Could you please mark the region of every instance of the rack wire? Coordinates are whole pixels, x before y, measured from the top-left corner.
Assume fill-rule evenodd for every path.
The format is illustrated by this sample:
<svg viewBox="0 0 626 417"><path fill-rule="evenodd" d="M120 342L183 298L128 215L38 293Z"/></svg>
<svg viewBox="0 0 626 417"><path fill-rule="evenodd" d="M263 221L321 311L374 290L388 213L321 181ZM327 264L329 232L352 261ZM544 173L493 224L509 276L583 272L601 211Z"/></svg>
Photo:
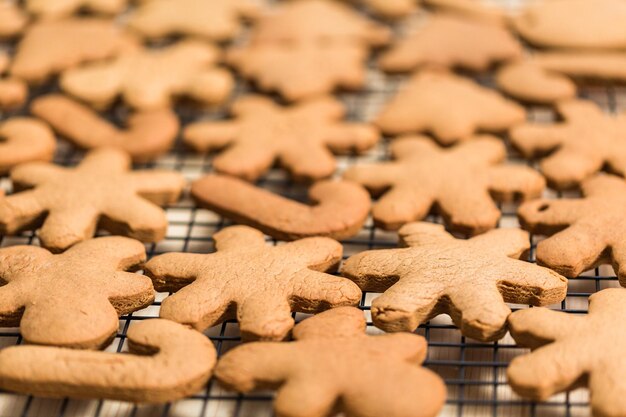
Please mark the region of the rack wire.
<svg viewBox="0 0 626 417"><path fill-rule="evenodd" d="M463 337L447 316L440 316L419 327L417 333L425 336L429 344L429 353L425 365L443 377L448 389L447 402L441 416L585 416L590 414L588 392L584 389L558 395L543 403L534 403L516 396L507 385L505 371L512 358L527 351L516 345L509 335L495 343L483 343ZM272 392L265 392L242 395L224 390L212 380L204 390L185 400L158 406L141 406L115 401L52 400L0 392L0 417L85 417L136 417L145 416L194 417L225 417L272 416ZM169 224L166 238L161 242L147 246L148 257L171 251L205 253L214 251L211 236L217 231L229 225L228 221L206 210L196 208L189 197L185 196L179 203L167 208ZM339 95L348 108L348 118L352 120L369 120L400 87L405 77L384 75L370 65L367 88L357 93L343 93ZM619 286L611 268L604 266L587 272L575 280L570 280L567 298L559 305L550 307L573 313L586 313L587 297L603 288ZM196 179L212 170L212 157L194 154L178 139L170 153L154 162L135 167L174 169L183 173L188 180ZM375 228L370 219L355 237L342 241L345 258L362 250L396 247L396 234ZM626 88L606 84L581 88L580 95L596 102L612 113L626 105ZM129 327L140 320L157 317L161 300L168 294L158 294L156 302L146 309L121 317L119 331L108 351L121 352L126 350L126 337ZM259 185L286 196L300 200L306 200L306 187L292 182L281 170L274 169L261 179ZM231 321L209 329L206 333L221 354L240 343L238 325ZM339 157L339 172L350 166L363 161L379 161L388 159L388 139L364 155ZM226 117L225 107L212 111L201 110L185 105L177 107L183 125L202 118L217 119ZM61 139L54 162L66 166L76 165L84 154ZM0 328L0 348L23 343L17 328ZM33 232L14 237L0 237L0 247L22 244L35 245L39 243ZM507 204L501 207L503 214L498 227L517 227L516 206ZM529 119L549 121L555 118L551 109L542 107L528 107ZM118 122L124 119L127 110L117 105L108 115L110 119ZM359 306L369 315L370 302L377 294L366 293ZM250 85L239 80L234 98L251 90ZM509 146L509 161L527 164ZM577 196L577 193L556 193L548 191L545 196L556 198ZM33 96L56 90L56 86L48 85L39 89ZM529 261L533 261L538 238L533 235ZM484 84L491 85L492 76L485 76L477 80ZM10 192L9 180L1 179L0 186ZM0 121L16 114L26 114L23 110L17 113L0 115ZM379 332L368 320L368 332L374 334ZM430 214L428 221L441 222L441 218ZM296 313L296 321L306 316Z"/></svg>

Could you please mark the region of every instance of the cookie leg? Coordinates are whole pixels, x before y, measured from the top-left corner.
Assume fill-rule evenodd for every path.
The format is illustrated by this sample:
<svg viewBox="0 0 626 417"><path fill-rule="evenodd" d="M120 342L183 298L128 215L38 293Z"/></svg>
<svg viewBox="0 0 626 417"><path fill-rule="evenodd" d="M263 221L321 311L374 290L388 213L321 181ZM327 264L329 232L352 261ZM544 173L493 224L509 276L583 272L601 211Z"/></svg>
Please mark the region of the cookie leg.
<svg viewBox="0 0 626 417"><path fill-rule="evenodd" d="M330 386L322 381L317 381L306 378L292 378L278 390L274 404L276 414L280 416L299 417L322 417L330 415L337 398L334 390L327 388Z"/></svg>
<svg viewBox="0 0 626 417"><path fill-rule="evenodd" d="M86 207L78 210L71 209L56 211L51 211L46 218L42 227L39 232L39 237L43 246L55 253L61 252L70 247L78 243L86 240L94 236L96 231L98 221L99 213Z"/></svg>
<svg viewBox="0 0 626 417"><path fill-rule="evenodd" d="M230 317L229 310L231 302L225 293L224 289L218 286L214 287L210 287L210 282L206 286L196 283L187 286L183 288L176 293L166 298L162 303L160 311L160 317L188 325L199 331L203 331Z"/></svg>
<svg viewBox="0 0 626 417"><path fill-rule="evenodd" d="M331 176L335 170L336 166L336 161L332 153L326 147L321 144L308 146L302 145L283 150L279 158L282 165L284 165L296 179L306 179L313 180L325 178Z"/></svg>
<svg viewBox="0 0 626 417"><path fill-rule="evenodd" d="M547 158L542 161L540 165L541 170L553 187L559 189L568 189L576 187L584 180L602 169L604 162L601 158L598 158L588 153L582 153L576 150L560 149Z"/></svg>
<svg viewBox="0 0 626 417"><path fill-rule="evenodd" d="M405 187L395 187L383 195L383 196L373 207L372 212L376 225L386 230L396 230L405 224L417 220L421 220L427 216L433 203L433 197L425 193L421 193Z"/></svg>
<svg viewBox="0 0 626 417"><path fill-rule="evenodd" d="M0 233L11 235L16 233L23 229L36 226L46 210L40 203L41 199L37 197L38 192L34 190L30 191L26 191L0 199Z"/></svg>
<svg viewBox="0 0 626 417"><path fill-rule="evenodd" d="M500 217L500 212L487 191L470 187L449 192L439 195L437 202L440 210L449 228L464 233L475 235L486 231L495 228Z"/></svg>
<svg viewBox="0 0 626 417"><path fill-rule="evenodd" d="M605 366L592 372L589 379L590 401L594 416L621 416L626 415L626 391L621 384L616 383L616 381L622 381L626 372L626 366L620 361L608 361L609 363Z"/></svg>
<svg viewBox="0 0 626 417"><path fill-rule="evenodd" d="M270 341L278 341L283 340L294 326L294 320L291 315L291 307L286 297L284 299L270 294L259 294L258 296L249 298L241 304L237 306L237 317L240 327L242 339L246 341L257 340Z"/></svg>
<svg viewBox="0 0 626 417"><path fill-rule="evenodd" d="M104 210L100 225L106 230L114 234L122 235L132 237L143 242L155 242L164 239L168 225L165 211L158 206L142 198L136 197L131 197L124 201L111 201L109 205Z"/></svg>
<svg viewBox="0 0 626 417"><path fill-rule="evenodd" d="M626 288L626 245L622 243L618 242L614 242L611 246L611 254L612 264L615 272L622 286Z"/></svg>
<svg viewBox="0 0 626 417"><path fill-rule="evenodd" d="M276 156L274 150L269 147L262 147L252 143L244 143L240 142L228 148L214 159L213 164L214 168L219 172L231 175L251 181L258 179L264 173L270 169L274 162Z"/></svg>
<svg viewBox="0 0 626 417"><path fill-rule="evenodd" d="M337 277L324 273L311 270L307 270L299 273L297 277L292 281L293 288L292 295L292 307L296 311L316 313L331 308L342 306L356 306L361 299L362 295L361 291L355 283L346 278Z"/></svg>
<svg viewBox="0 0 626 417"><path fill-rule="evenodd" d="M508 319L509 327L511 335L518 344L535 349L555 340L563 338L569 334L575 332L577 327L584 324L585 317L580 315L574 315L545 308L531 308L523 310L517 311L511 314Z"/></svg>
<svg viewBox="0 0 626 417"><path fill-rule="evenodd" d="M503 297L495 286L488 285L482 286L456 288L455 292L448 294L449 301L446 312L451 316L454 322L460 329L463 335L481 341L492 341L497 340L505 335L507 318L511 312L509 308L504 302Z"/></svg>

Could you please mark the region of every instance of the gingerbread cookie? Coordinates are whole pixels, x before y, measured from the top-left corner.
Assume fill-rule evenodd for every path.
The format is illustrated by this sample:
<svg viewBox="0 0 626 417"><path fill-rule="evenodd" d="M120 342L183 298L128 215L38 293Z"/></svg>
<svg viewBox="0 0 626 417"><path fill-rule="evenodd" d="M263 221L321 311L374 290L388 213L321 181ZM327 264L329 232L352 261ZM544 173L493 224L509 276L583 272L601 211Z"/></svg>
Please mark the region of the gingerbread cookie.
<svg viewBox="0 0 626 417"><path fill-rule="evenodd" d="M425 218L433 207L437 207L450 229L471 234L479 234L495 227L501 215L494 201L502 202L540 197L546 182L540 174L528 167L502 163L506 157L506 148L496 137L480 136L450 148L441 148L425 137L405 137L393 141L390 146L394 161L352 166L344 173L344 178L362 184L375 196L383 195L373 208L373 217L376 225L388 230L395 230L409 222Z"/></svg>
<svg viewBox="0 0 626 417"><path fill-rule="evenodd" d="M386 19L398 19L407 16L416 9L416 0L354 0L352 1L363 5L375 14Z"/></svg>
<svg viewBox="0 0 626 417"><path fill-rule="evenodd" d="M83 149L91 149L103 147L114 147L126 151L134 161L143 162L150 161L167 152L175 140L179 130L179 122L175 113L171 109L166 108L134 113L127 118L126 128L120 128L100 116L88 107L59 94L54 94L41 97L33 101L31 108L32 114L49 123L54 130L73 143Z"/></svg>
<svg viewBox="0 0 626 417"><path fill-rule="evenodd" d="M621 83L626 82L626 54L615 52L547 52L545 53L536 53L529 59L507 65L499 70L496 77L496 82L499 88L512 97L529 102L551 104L576 97L577 89L574 81L580 79L586 80L615 81Z"/></svg>
<svg viewBox="0 0 626 417"><path fill-rule="evenodd" d="M56 147L56 140L51 130L44 124L36 119L23 117L14 117L0 122L0 175L5 174L14 167L25 162L38 161L48 161L52 160Z"/></svg>
<svg viewBox="0 0 626 417"><path fill-rule="evenodd" d="M626 365L622 356L622 351L626 344L624 333L620 331L626 318L626 290L613 288L604 290L589 296L589 315L572 314L541 308L534 308L515 312L509 318L511 333L517 343L535 349L532 353L514 358L507 371L508 382L519 395L537 400L545 400L554 394L584 386L589 387L591 408L593 416L619 416L626 415L626 384L623 378Z"/></svg>
<svg viewBox="0 0 626 417"><path fill-rule="evenodd" d="M468 79L443 71L424 70L416 74L384 108L379 114L375 122L385 133L392 135L427 131L433 133L441 144L450 145L470 137L477 131L503 131L525 120L525 110L517 104L504 98L494 91L483 87Z"/></svg>
<svg viewBox="0 0 626 417"><path fill-rule="evenodd" d="M285 99L289 101L305 100L332 93L339 89L353 91L364 87L366 79L366 63L369 54L367 48L356 44L339 42L322 44L303 42L292 45L284 45L279 43L259 42L229 50L226 60L246 79L253 80L259 89L269 92L277 92Z"/></svg>
<svg viewBox="0 0 626 417"><path fill-rule="evenodd" d="M413 331L421 324L440 314L449 314L465 336L482 341L493 341L502 338L506 331L506 321L511 311L505 302L522 304L543 305L558 303L566 297L567 280L555 272L519 259L531 248L528 234L518 229L498 229L467 240L456 239L445 231L443 226L430 223L411 223L401 228L399 232L402 248L396 249L366 251L350 257L343 265L341 273L356 282L363 291L384 292L381 296L373 300L371 311L374 324L385 331Z"/></svg>
<svg viewBox="0 0 626 417"><path fill-rule="evenodd" d="M130 27L146 38L162 38L167 36L180 34L200 37L216 41L224 41L233 39L240 31L240 18L246 18L250 19L256 17L259 13L257 5L250 0L143 0L131 15L128 23Z"/></svg>
<svg viewBox="0 0 626 417"><path fill-rule="evenodd" d="M274 404L276 415L295 417L324 417L338 413L356 417L375 416L398 417L435 417L445 402L446 388L440 377L431 371L419 366L426 358L427 344L422 336L411 334L400 334L372 336L365 334L366 322L361 311L355 308L345 307L331 310L305 320L294 328L294 343L258 342L244 345L227 352L219 361L215 371L216 378L228 388L243 392L270 387L279 389Z"/></svg>
<svg viewBox="0 0 626 417"><path fill-rule="evenodd" d="M272 43L293 44L301 42L319 45L337 43L353 44L365 47L386 45L391 39L391 32L389 28L366 18L348 6L339 2L330 0L300 0L280 4L273 13L265 15L257 21L252 35L253 43Z"/></svg>
<svg viewBox="0 0 626 417"><path fill-rule="evenodd" d="M457 67L474 71L485 71L494 64L508 61L521 57L522 53L522 48L518 41L504 27L466 18L442 14L430 17L425 24L417 32L395 42L391 49L382 55L379 64L383 70L391 72L408 72L425 66L450 68Z"/></svg>
<svg viewBox="0 0 626 417"><path fill-rule="evenodd" d="M600 174L582 182L583 199L535 200L521 206L518 213L522 226L533 233L553 236L538 243L537 258L538 263L549 267L566 276L574 278L582 273L603 263L612 263L622 285L626 287L626 243L623 238L622 218L626 203L626 182L623 178Z"/></svg>
<svg viewBox="0 0 626 417"><path fill-rule="evenodd" d="M21 33L28 23L28 17L18 5L18 4L11 2L2 2L0 5L0 38L11 38Z"/></svg>
<svg viewBox="0 0 626 417"><path fill-rule="evenodd" d="M209 254L170 253L153 258L145 266L145 272L152 280L158 292L177 292L163 301L160 312L161 317L185 324L202 331L229 319L237 318L243 340L282 340L288 335L294 324L291 311L317 313L329 308L358 304L362 294L356 285L347 279L324 273L336 269L342 257L342 245L333 240L323 237L308 238L276 246L268 246L262 233L247 226L231 226L213 235L218 253Z"/></svg>
<svg viewBox="0 0 626 417"><path fill-rule="evenodd" d="M91 18L74 18L51 21L42 21L29 27L19 44L10 70L12 75L31 83L41 83L51 76L69 68L88 62L112 57L118 54L137 48L137 44L135 40L113 24L110 20ZM97 85L101 86L103 80L98 80Z"/></svg>
<svg viewBox="0 0 626 417"><path fill-rule="evenodd" d="M162 49L153 49L145 48L121 55L110 61L91 64L64 72L60 81L62 88L68 93L97 106L107 106L119 96L129 105L137 109L146 110L167 107L171 105L172 98L182 96L188 97L205 104L219 104L230 95L234 82L229 72L214 66L221 55L217 47L198 41L190 40L179 42Z"/></svg>
<svg viewBox="0 0 626 417"><path fill-rule="evenodd" d="M30 343L87 349L96 349L106 346L116 334L119 325L118 316L138 310L151 304L154 299L154 293L151 281L145 276L124 271L135 269L146 259L145 246L137 241L122 237L103 237L79 243L62 254L54 255L45 249L34 246L15 246L0 249L0 306L0 327L20 326L21 335ZM8 197L1 202L12 199Z"/></svg>
<svg viewBox="0 0 626 417"><path fill-rule="evenodd" d="M626 45L626 27L623 23L626 18L626 3L621 0L552 0L534 3L528 6L521 15L513 20L513 26L522 37L532 44L543 47L581 49L624 49Z"/></svg>
<svg viewBox="0 0 626 417"><path fill-rule="evenodd" d="M108 399L146 403L161 403L177 400L200 391L209 379L216 361L216 352L214 346L206 336L178 324L166 320L150 319L133 324L128 331L129 354L82 351L53 347L31 346L14 346L0 350L0 387L15 392L46 397L65 398L87 398Z"/></svg>
<svg viewBox="0 0 626 417"><path fill-rule="evenodd" d="M81 11L85 11L102 14L113 15L120 13L127 7L128 0L26 0L25 5L28 12L41 18L54 18L65 17Z"/></svg>
<svg viewBox="0 0 626 417"><path fill-rule="evenodd" d="M21 165L11 171L11 179L17 189L33 188L7 197L0 201L0 233L13 234L22 230L32 230L40 227L39 236L43 246L55 252L60 252L81 241L88 239L94 235L98 226L112 233L126 235L145 242L155 242L163 239L168 225L165 212L158 206L173 203L178 199L186 183L181 174L171 171L158 170L130 171L131 159L125 152L110 148L102 148L91 152L85 157L78 167L66 168L47 163L30 163Z"/></svg>
<svg viewBox="0 0 626 417"><path fill-rule="evenodd" d="M563 123L546 125L537 123L529 123L512 129L510 135L512 144L527 158L543 158L540 164L541 170L552 187L558 189L568 189L578 186L581 182L607 165L610 170L622 175L626 175L626 115L613 116L605 113L592 101L572 100L557 104L557 112L565 119Z"/></svg>
<svg viewBox="0 0 626 417"><path fill-rule="evenodd" d="M443 12L477 20L487 23L500 25L504 25L508 24L508 18L505 12L502 8L495 7L491 4L487 4L482 0L423 0L423 4L428 7Z"/></svg>
<svg viewBox="0 0 626 417"><path fill-rule="evenodd" d="M28 94L28 86L21 80L14 78L1 78L9 68L10 64L10 59L8 55L0 50L0 110L14 109L22 105L26 101Z"/></svg>
<svg viewBox="0 0 626 417"><path fill-rule="evenodd" d="M336 162L331 152L344 153L352 151L364 151L372 147L379 139L379 134L375 128L366 124L343 122L346 110L342 103L336 99L329 97L314 99L295 106L280 106L271 100L261 96L243 96L232 105L231 112L236 119L229 121L204 121L191 124L184 131L185 142L197 151L202 152L226 148L223 152L213 160L213 166L217 171L253 181L270 169L276 160L297 179L314 180L329 177L335 171Z"/></svg>
<svg viewBox="0 0 626 417"><path fill-rule="evenodd" d="M207 175L194 182L190 192L198 204L236 222L252 226L277 239L284 240L293 240L313 236L325 236L337 239L341 239L353 236L359 231L367 218L371 202L368 194L360 185L347 181L322 181L315 184L309 189L309 199L314 205L310 206L281 196L238 179L220 175Z"/></svg>

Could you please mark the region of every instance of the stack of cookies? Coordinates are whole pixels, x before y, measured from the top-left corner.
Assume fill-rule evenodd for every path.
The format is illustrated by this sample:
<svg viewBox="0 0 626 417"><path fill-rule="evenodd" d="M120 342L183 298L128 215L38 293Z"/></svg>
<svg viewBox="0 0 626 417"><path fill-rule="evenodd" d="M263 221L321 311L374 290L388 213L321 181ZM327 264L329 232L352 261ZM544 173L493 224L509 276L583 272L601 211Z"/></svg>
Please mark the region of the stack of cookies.
<svg viewBox="0 0 626 417"><path fill-rule="evenodd" d="M232 392L275 389L274 409L278 416L426 417L439 415L446 402L446 380L425 365L429 340L418 333L436 316L449 315L459 335L487 345L511 335L518 345L536 350L513 359L507 371L508 383L518 395L538 402L586 384L591 394L591 413L597 416L626 416L626 362L612 352L626 345L618 326L626 316L626 288L603 289L590 297L589 315L575 315L543 308L513 310L511 305L556 306L568 296L568 280L600 265L612 264L618 282L626 287L626 220L626 116L610 114L579 92L587 81L626 81L626 3L622 0L541 0L519 10L497 9L475 0L359 0L289 0L258 2L247 0L26 0L0 4L0 218L0 326L19 330L19 345L0 348L0 390L52 398L110 399L138 403L167 403L192 396L213 382ZM184 207L184 200L221 218L218 229L201 237L215 244L211 250L193 254L186 242L181 251L154 249L170 235L168 209ZM354 105L380 82L399 87L367 117L355 117ZM241 344L219 355L208 329L226 323L237 323ZM208 161L201 173L155 167L171 156ZM120 318L156 305L159 314L120 329ZM531 103L563 118L549 124L529 120ZM516 207L520 227L500 228L503 204ZM399 246L373 250L375 232L396 235ZM299 196L276 191L269 178L282 175ZM344 257L344 249L366 234L369 249ZM128 355L103 351L119 336L128 340ZM544 198L547 188L580 198ZM368 335L365 310L379 333ZM533 246L531 233L548 237ZM611 339L616 346L599 355ZM529 163L512 163L512 154Z"/></svg>

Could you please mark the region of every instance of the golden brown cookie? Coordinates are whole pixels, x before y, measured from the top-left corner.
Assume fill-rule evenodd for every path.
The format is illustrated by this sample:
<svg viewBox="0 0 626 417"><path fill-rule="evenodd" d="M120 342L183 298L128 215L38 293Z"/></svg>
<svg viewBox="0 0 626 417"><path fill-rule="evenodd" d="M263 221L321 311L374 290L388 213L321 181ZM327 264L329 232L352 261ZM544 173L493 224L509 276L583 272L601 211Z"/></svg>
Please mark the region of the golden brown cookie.
<svg viewBox="0 0 626 417"><path fill-rule="evenodd" d="M245 392L272 387L278 390L274 404L276 415L295 417L323 417L333 415L338 412L355 417L378 416L395 417L435 417L445 402L446 388L441 378L431 371L419 366L426 358L427 344L422 336L411 334L400 334L372 336L365 334L366 322L361 311L355 308L344 307L331 310L305 320L294 328L294 343L259 342L246 344L226 353L219 361L215 371L216 378L229 389Z"/></svg>
<svg viewBox="0 0 626 417"><path fill-rule="evenodd" d="M2 2L0 5L0 38L10 38L22 33L28 22L28 17L24 11L20 8L18 4L11 2Z"/></svg>
<svg viewBox="0 0 626 417"><path fill-rule="evenodd" d="M224 41L232 39L237 36L241 28L240 19L245 18L251 19L257 17L260 12L258 6L254 2L246 0L142 0L130 16L128 23L130 27L143 36L149 38L161 38L173 35L181 35L196 36L215 41Z"/></svg>
<svg viewBox="0 0 626 417"><path fill-rule="evenodd" d="M11 177L16 189L28 189L0 200L0 233L14 234L22 230L32 230L40 228L38 235L43 246L55 252L60 252L79 242L91 238L99 227L112 233L126 235L145 242L155 242L163 239L168 225L165 212L158 206L173 203L178 199L186 183L181 174L172 171L156 170L130 171L131 159L125 152L111 148L102 148L90 152L76 168L67 168L47 163L25 163L12 170Z"/></svg>
<svg viewBox="0 0 626 417"><path fill-rule="evenodd" d="M574 278L586 271L604 263L612 263L622 285L626 287L626 243L624 239L626 228L622 227L624 210L626 209L626 181L622 178L609 175L599 174L582 182L583 199L536 200L526 203L520 207L518 214L523 227L532 233L553 236L538 243L536 255L538 263L549 267L566 276Z"/></svg>
<svg viewBox="0 0 626 417"><path fill-rule="evenodd" d="M0 51L0 110L10 110L21 106L26 100L28 96L28 86L21 80L10 77L3 78L10 65L10 57L4 52Z"/></svg>
<svg viewBox="0 0 626 417"><path fill-rule="evenodd" d="M468 79L443 71L424 70L416 74L382 110L374 122L384 133L392 135L427 131L433 133L441 144L450 145L469 138L478 131L486 131L490 132L503 131L525 120L525 110L517 104L504 98L494 91L483 87Z"/></svg>
<svg viewBox="0 0 626 417"><path fill-rule="evenodd" d="M131 325L127 333L129 354L82 351L64 348L35 346L13 346L0 351L0 388L30 395L59 398L89 398L108 399L146 403L160 403L177 400L200 391L209 378L216 361L215 348L209 339L196 331L166 320L150 319Z"/></svg>
<svg viewBox="0 0 626 417"><path fill-rule="evenodd" d="M38 17L47 19L54 18L66 17L81 11L86 11L99 14L114 15L122 12L127 6L128 0L25 0L26 11Z"/></svg>
<svg viewBox="0 0 626 417"><path fill-rule="evenodd" d="M227 121L203 121L194 123L186 127L184 134L185 142L197 151L202 152L223 149L222 153L213 160L213 167L219 172L254 181L269 170L276 160L297 179L314 180L328 177L334 173L337 164L331 152L344 153L352 151L362 152L372 147L379 140L379 134L376 128L363 123L349 123L342 120L345 116L346 110L341 102L331 97L323 97L292 106L280 106L267 97L249 95L237 100L230 108L235 119Z"/></svg>
<svg viewBox="0 0 626 417"><path fill-rule="evenodd" d="M237 319L243 340L283 340L295 325L291 312L318 313L329 308L359 304L362 294L358 287L349 280L326 273L336 269L342 257L342 245L336 241L323 237L308 238L275 246L268 246L261 232L246 226L233 226L222 230L214 235L217 252L211 254L169 253L155 257L146 264L144 269L159 292L177 292L163 300L160 312L161 317L191 326L201 331L230 319Z"/></svg>
<svg viewBox="0 0 626 417"><path fill-rule="evenodd" d="M10 69L12 75L33 84L41 83L51 76L81 64L112 57L119 54L137 48L137 44L135 40L113 24L111 20L92 18L69 18L55 21L42 21L29 27L18 45L16 54ZM99 80L97 84L101 85L103 80Z"/></svg>
<svg viewBox="0 0 626 417"><path fill-rule="evenodd" d="M553 104L559 101L575 98L577 93L577 87L575 81L581 80L586 81L615 81L619 83L626 83L626 54L619 52L589 52L583 53L578 52L551 52L537 53L528 59L506 65L497 72L496 81L498 88L507 94L517 99L532 103Z"/></svg>
<svg viewBox="0 0 626 417"><path fill-rule="evenodd" d="M487 23L502 25L508 24L508 17L503 8L495 7L492 3L488 4L483 0L421 0L424 5L435 10L481 21Z"/></svg>
<svg viewBox="0 0 626 417"><path fill-rule="evenodd" d="M34 246L15 246L0 249L0 306L0 325L4 327L20 327L20 333L28 343L87 349L96 349L106 346L116 334L119 325L118 316L138 310L151 304L154 299L154 292L151 281L147 277L126 271L137 269L146 258L144 245L137 241L122 237L103 237L79 243L64 253L57 256L42 248ZM2 202L11 199L7 196Z"/></svg>
<svg viewBox="0 0 626 417"><path fill-rule="evenodd" d="M572 100L559 103L556 110L564 119L563 123L551 124L530 123L513 128L510 132L511 143L527 158L542 158L540 168L551 187L558 189L568 189L578 186L581 182L606 166L613 172L626 176L626 115L621 114L616 116L605 114L594 102L581 100Z"/></svg>
<svg viewBox="0 0 626 417"><path fill-rule="evenodd" d="M170 106L173 98L184 96L198 101L204 104L220 104L230 95L234 82L229 72L215 66L221 54L217 47L195 40L179 42L165 48L159 49L142 48L130 53L123 54L109 61L90 64L64 72L60 80L61 87L68 93L80 99L98 106L108 106L119 96L129 105L137 109L148 110Z"/></svg>
<svg viewBox="0 0 626 417"><path fill-rule="evenodd" d="M369 54L367 48L353 43L339 42L319 44L308 42L301 42L286 45L279 43L260 42L230 49L226 61L237 70L242 77L254 81L259 89L268 92L277 92L285 99L292 102L314 98L332 93L338 90L358 90L364 87L366 79L366 64Z"/></svg>
<svg viewBox="0 0 626 417"><path fill-rule="evenodd" d="M626 3L622 0L551 0L536 2L528 5L521 15L513 19L513 26L522 37L532 44L543 47L582 49L626 49L626 27L623 23L626 19Z"/></svg>
<svg viewBox="0 0 626 417"><path fill-rule="evenodd" d="M536 400L545 400L554 394L584 386L589 387L591 408L594 416L626 416L626 386L623 376L626 371L626 365L621 353L626 344L626 340L621 329L626 318L626 289L603 289L589 297L589 315L572 314L541 308L535 308L514 312L509 319L511 333L518 344L532 348L532 353L516 357L511 363L507 371L508 382L519 395Z"/></svg>
<svg viewBox="0 0 626 417"><path fill-rule="evenodd" d="M356 282L363 291L384 292L381 296L373 300L371 311L374 324L385 331L413 331L421 324L440 314L449 314L464 336L483 341L499 340L506 333L506 321L511 311L505 302L522 304L543 305L558 303L566 297L567 280L555 272L519 259L530 249L530 241L527 233L518 229L498 229L467 240L456 239L445 231L443 226L430 223L410 223L401 228L399 232L402 248L366 251L350 257L343 265L341 273Z"/></svg>
<svg viewBox="0 0 626 417"><path fill-rule="evenodd" d="M406 223L425 218L434 206L441 213L450 229L471 234L479 234L495 227L500 217L500 212L493 200L502 202L540 197L546 182L540 174L528 167L519 165L503 164L506 157L506 147L495 137L479 136L451 148L441 148L425 137L410 136L394 140L390 146L394 161L351 166L344 174L344 178L362 184L375 196L383 196L374 205L372 213L376 225L388 230L396 230Z"/></svg>
<svg viewBox="0 0 626 417"><path fill-rule="evenodd" d="M114 147L126 151L134 161L143 162L152 160L167 152L175 141L180 127L177 116L171 109L167 108L139 112L129 115L126 121L126 126L121 128L108 121L86 106L59 94L52 94L35 99L31 105L31 113L48 123L55 131L74 144L81 148L88 150L103 147Z"/></svg>
<svg viewBox="0 0 626 417"><path fill-rule="evenodd" d="M378 62L383 70L391 72L406 72L425 67L461 68L473 71L485 71L493 65L522 57L522 47L507 29L501 26L447 14L436 14L429 18L423 26L414 33L396 41L388 51L383 54Z"/></svg>
<svg viewBox="0 0 626 417"><path fill-rule="evenodd" d="M49 161L53 158L56 147L56 141L53 132L43 123L33 118L21 117L14 117L0 122L0 175L6 174L14 167L20 164L33 161Z"/></svg>
<svg viewBox="0 0 626 417"><path fill-rule="evenodd" d="M194 182L191 188L191 194L198 204L238 223L249 225L277 239L284 240L293 240L314 236L327 236L338 240L353 236L358 233L367 218L371 203L368 193L358 184L347 181L322 181L315 184L309 189L309 199L313 205L308 205L286 198L250 184L242 180L222 175L207 175Z"/></svg>
<svg viewBox="0 0 626 417"><path fill-rule="evenodd" d="M352 0L352 2L363 5L370 11L383 18L390 19L399 19L408 15L416 9L417 1L415 0Z"/></svg>

